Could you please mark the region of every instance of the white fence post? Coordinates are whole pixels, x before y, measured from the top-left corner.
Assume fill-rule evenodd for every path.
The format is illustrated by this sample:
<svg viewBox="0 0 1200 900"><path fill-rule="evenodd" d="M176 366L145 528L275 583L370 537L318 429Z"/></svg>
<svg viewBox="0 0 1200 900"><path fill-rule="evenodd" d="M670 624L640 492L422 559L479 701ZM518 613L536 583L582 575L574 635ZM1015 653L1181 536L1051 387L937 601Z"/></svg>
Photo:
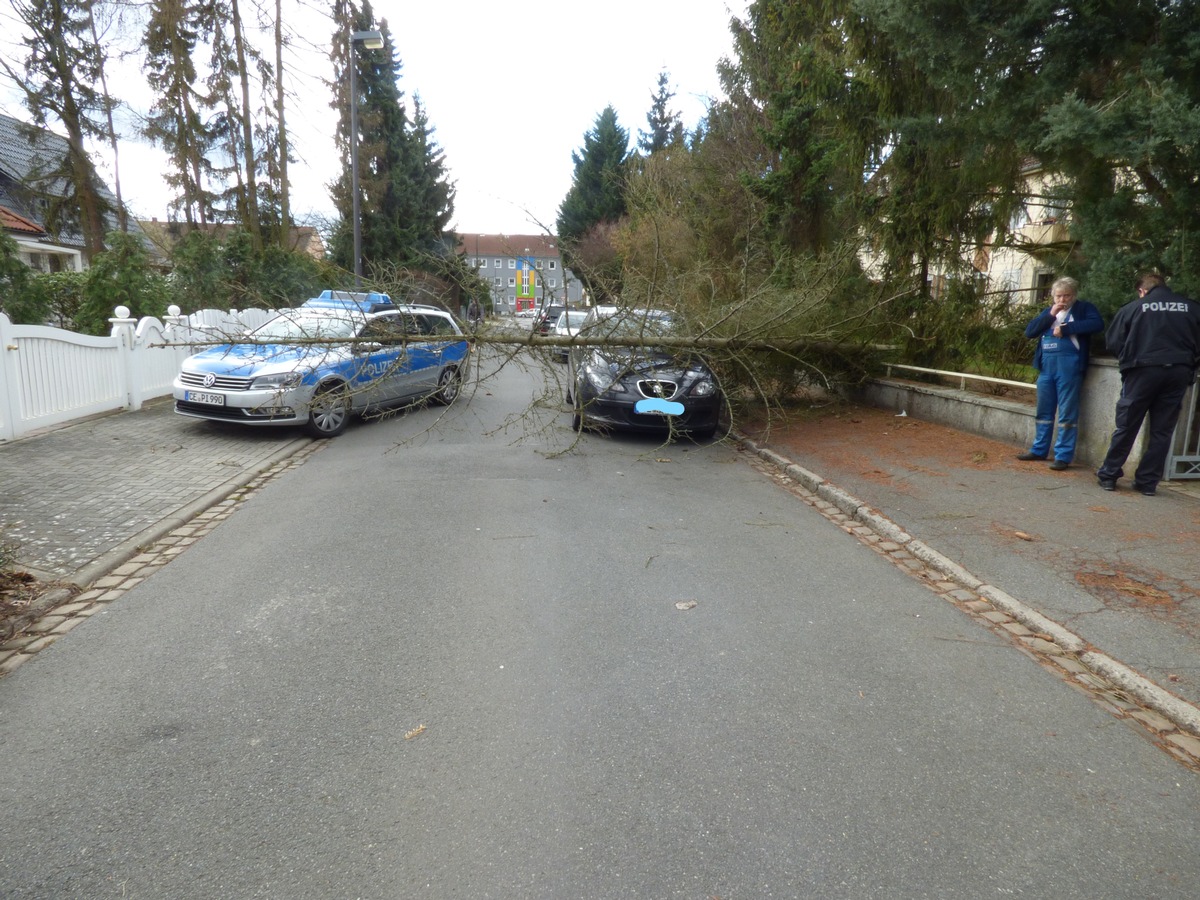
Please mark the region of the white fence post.
<svg viewBox="0 0 1200 900"><path fill-rule="evenodd" d="M112 329L111 335L117 341L118 351L121 355L119 369L122 380L121 389L124 396L123 409L136 410L141 408L140 386L137 382L137 367L134 361L136 320L129 317L131 312L126 306L117 306L114 311L114 318L109 319Z"/></svg>
<svg viewBox="0 0 1200 900"><path fill-rule="evenodd" d="M189 316L181 314L181 309L178 305L172 304L167 308L167 315L163 317L164 329L164 337L172 346L176 363L180 363L193 352L188 342L190 335Z"/></svg>
<svg viewBox="0 0 1200 900"><path fill-rule="evenodd" d="M0 440L13 440L16 435L16 423L19 406L19 368L17 364L17 344L11 329L12 323L6 314L0 312Z"/></svg>

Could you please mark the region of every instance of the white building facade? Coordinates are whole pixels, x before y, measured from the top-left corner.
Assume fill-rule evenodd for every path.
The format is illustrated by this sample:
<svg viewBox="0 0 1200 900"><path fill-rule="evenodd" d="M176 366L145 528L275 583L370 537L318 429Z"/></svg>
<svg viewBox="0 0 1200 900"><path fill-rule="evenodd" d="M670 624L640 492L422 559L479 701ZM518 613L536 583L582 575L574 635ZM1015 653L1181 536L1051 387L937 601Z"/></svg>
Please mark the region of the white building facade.
<svg viewBox="0 0 1200 900"><path fill-rule="evenodd" d="M556 237L545 235L459 234L457 251L480 278L490 285L494 315L514 315L520 311L558 303L573 308L589 305L581 283L563 264Z"/></svg>

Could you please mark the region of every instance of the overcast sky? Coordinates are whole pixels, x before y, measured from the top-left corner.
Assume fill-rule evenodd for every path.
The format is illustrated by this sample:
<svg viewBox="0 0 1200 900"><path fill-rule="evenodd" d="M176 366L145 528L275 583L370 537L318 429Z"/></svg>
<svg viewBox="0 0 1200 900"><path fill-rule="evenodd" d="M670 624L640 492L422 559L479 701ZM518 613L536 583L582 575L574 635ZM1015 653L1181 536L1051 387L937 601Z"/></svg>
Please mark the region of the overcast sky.
<svg viewBox="0 0 1200 900"><path fill-rule="evenodd" d="M558 206L572 183L573 156L600 111L611 103L634 145L645 123L660 70L668 73L675 106L689 131L700 121L709 99L720 95L717 62L731 53L730 18L744 16L747 0L610 0L602 4L575 0L517 0L504 4L474 0L446 3L378 0L373 6L377 19L387 19L402 66L400 86L410 107L413 94L419 94L457 189L453 227L460 232L531 233L554 227ZM288 112L293 152L302 160L290 169L296 218L333 214L327 188L341 167L331 139L335 120L323 78L329 79L328 46L331 25L317 16L308 24L296 13L296 29L314 44L294 46L291 85L298 95ZM148 147L127 141L121 148L121 182L126 201L137 217L166 219L168 194L161 183L162 156ZM136 63L109 88L136 107L147 102L144 76ZM0 111L23 119L28 116L10 92L0 93ZM13 49L8 28L8 58L23 61L25 52Z"/></svg>

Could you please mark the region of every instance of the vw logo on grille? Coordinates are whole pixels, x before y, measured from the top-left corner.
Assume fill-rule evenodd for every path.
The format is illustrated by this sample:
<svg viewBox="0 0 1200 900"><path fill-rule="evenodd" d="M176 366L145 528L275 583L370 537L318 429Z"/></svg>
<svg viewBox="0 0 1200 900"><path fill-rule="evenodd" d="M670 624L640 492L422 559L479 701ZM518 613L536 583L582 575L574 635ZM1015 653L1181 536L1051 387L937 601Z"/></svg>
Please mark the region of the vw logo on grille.
<svg viewBox="0 0 1200 900"><path fill-rule="evenodd" d="M205 374L203 381L203 385L206 387L211 387L215 384L216 380L216 375L212 373Z"/></svg>

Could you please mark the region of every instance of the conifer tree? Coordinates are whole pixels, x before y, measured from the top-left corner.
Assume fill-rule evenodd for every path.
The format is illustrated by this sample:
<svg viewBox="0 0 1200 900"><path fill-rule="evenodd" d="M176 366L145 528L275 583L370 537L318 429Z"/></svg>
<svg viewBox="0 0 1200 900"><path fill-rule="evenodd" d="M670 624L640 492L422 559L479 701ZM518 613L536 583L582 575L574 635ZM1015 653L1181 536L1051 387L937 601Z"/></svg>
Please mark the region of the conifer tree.
<svg viewBox="0 0 1200 900"><path fill-rule="evenodd" d="M363 246L364 268L403 263L412 251L412 218L415 211L412 177L415 166L408 138L409 121L399 84L402 65L395 50L386 21L381 21L378 27L384 38L383 49L363 52L364 61L369 64L359 83L359 90L364 99L364 108L360 117L364 137L360 151L360 176L365 198L363 213Z"/></svg>
<svg viewBox="0 0 1200 900"><path fill-rule="evenodd" d="M669 78L666 71L661 71L658 76L657 89L652 96L652 106L646 117L649 131L639 132L638 146L644 154L649 155L680 144L684 141L684 129L679 111L671 110L670 102L676 96L669 88Z"/></svg>
<svg viewBox="0 0 1200 900"><path fill-rule="evenodd" d="M618 124L615 110L610 104L597 116L593 128L585 134L583 148L572 153L574 172L572 184L559 209L556 225L565 263L598 300L618 292L620 262L611 243L611 231L626 214L625 183L630 154L628 132Z"/></svg>
<svg viewBox="0 0 1200 900"><path fill-rule="evenodd" d="M414 103L413 116L410 120L399 85L402 68L386 20L376 26L369 2L357 8L348 0L338 0L334 7L335 36L332 56L338 77L334 82L335 105L339 111L338 144L344 148L345 170L331 188L341 219L331 242L335 261L353 270L351 171L351 140L358 140L363 270L422 265L427 254L444 252L444 231L453 214L453 187L447 180L444 156L433 140L433 130L418 101ZM356 65L358 136L349 135L348 77L343 77L346 65ZM351 53L347 37L355 31L380 30L385 47L374 51L358 46Z"/></svg>
<svg viewBox="0 0 1200 900"><path fill-rule="evenodd" d="M153 0L145 38L147 81L157 94L144 129L146 136L166 150L173 168L164 175L167 184L177 192L172 205L188 224L205 225L210 220L215 198L206 187L213 168L208 156L213 146L213 136L200 114L206 100L197 91L197 75L193 56L202 35L212 28L206 4L187 0Z"/></svg>
<svg viewBox="0 0 1200 900"><path fill-rule="evenodd" d="M105 60L104 51L94 40L89 13L80 4L61 0L14 0L12 8L26 29L21 41L27 50L23 76L4 61L0 61L15 85L23 92L25 104L36 124L45 128L53 117L65 128L68 151L63 160L49 160L36 177L47 186L43 195L47 202L45 225L54 235L79 229L89 258L103 250L106 227L105 215L112 211L100 193L99 180L87 149L87 139L108 137L104 117L108 99L96 89ZM61 178L67 189L61 192L53 184Z"/></svg>
<svg viewBox="0 0 1200 900"><path fill-rule="evenodd" d="M1114 306L1127 296L1132 275L1140 268L1159 268L1172 277L1173 286L1187 292L1200 292L1200 263L1192 249L1200 217L1200 42L1200 4L1135 0L1117 4L1048 4L1019 0L999 5L981 0L916 0L903 6L892 0L866 0L862 7L877 18L913 60L952 89L977 143L1025 156L1059 178L1051 202L1066 209L1076 251L1065 259L1084 278L1090 296Z"/></svg>
<svg viewBox="0 0 1200 900"><path fill-rule="evenodd" d="M413 95L413 117L408 139L414 166L412 177L416 207L414 211L415 230L412 236L414 246L417 250L440 255L445 252L444 236L453 216L455 188L449 180L444 153L434 138L434 130L418 94Z"/></svg>

